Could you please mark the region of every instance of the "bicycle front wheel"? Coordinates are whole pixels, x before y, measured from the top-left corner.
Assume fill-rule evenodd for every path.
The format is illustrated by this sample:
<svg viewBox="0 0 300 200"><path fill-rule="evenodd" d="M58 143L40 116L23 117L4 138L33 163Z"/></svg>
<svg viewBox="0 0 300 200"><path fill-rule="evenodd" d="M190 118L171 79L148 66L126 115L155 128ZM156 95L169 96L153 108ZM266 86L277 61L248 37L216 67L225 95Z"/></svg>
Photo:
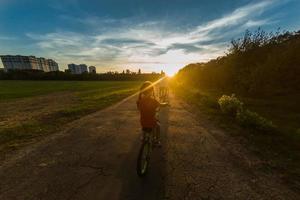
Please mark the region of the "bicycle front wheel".
<svg viewBox="0 0 300 200"><path fill-rule="evenodd" d="M149 166L150 150L150 144L148 142L144 142L146 143L143 143L140 149L137 161L137 172L138 176L142 177L146 175Z"/></svg>

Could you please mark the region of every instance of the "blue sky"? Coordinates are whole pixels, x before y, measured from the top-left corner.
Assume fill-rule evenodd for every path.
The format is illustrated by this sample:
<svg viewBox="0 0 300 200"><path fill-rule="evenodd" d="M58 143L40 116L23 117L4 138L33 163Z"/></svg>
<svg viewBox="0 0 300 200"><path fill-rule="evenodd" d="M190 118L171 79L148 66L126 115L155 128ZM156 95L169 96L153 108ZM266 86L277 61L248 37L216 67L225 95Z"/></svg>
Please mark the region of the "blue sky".
<svg viewBox="0 0 300 200"><path fill-rule="evenodd" d="M47 0L0 0L0 54L10 54L33 55L54 58L59 64L61 69L65 69L68 63L84 63L97 66L97 71L118 70L125 68L136 70L140 68L145 71L158 71L162 69L171 74L188 63L205 61L224 54L231 39L243 35L246 29L254 30L260 27L268 31L274 31L278 28L291 31L300 29L300 0L294 0L176 0Z"/></svg>

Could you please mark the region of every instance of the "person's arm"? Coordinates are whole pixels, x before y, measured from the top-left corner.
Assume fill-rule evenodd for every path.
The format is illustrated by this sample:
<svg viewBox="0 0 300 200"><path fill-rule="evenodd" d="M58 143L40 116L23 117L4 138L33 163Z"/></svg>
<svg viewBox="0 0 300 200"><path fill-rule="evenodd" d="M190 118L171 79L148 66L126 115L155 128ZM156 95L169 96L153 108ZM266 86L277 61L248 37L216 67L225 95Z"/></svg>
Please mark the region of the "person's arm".
<svg viewBox="0 0 300 200"><path fill-rule="evenodd" d="M166 102L160 103L159 101L155 100L154 99L155 103L156 107L155 105L156 108L168 106L170 104Z"/></svg>
<svg viewBox="0 0 300 200"><path fill-rule="evenodd" d="M169 106L169 103L167 102L162 102L164 103L159 103L159 106L163 107L168 106Z"/></svg>

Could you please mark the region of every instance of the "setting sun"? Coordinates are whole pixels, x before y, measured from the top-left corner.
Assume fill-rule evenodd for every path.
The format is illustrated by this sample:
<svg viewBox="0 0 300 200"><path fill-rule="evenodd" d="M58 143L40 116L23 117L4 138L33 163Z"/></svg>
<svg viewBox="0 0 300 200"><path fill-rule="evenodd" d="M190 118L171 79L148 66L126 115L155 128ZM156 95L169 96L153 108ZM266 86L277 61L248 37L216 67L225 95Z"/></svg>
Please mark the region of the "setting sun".
<svg viewBox="0 0 300 200"><path fill-rule="evenodd" d="M171 67L165 67L164 70L166 74L167 75L171 77L175 75L178 71L179 67L173 67L169 66Z"/></svg>

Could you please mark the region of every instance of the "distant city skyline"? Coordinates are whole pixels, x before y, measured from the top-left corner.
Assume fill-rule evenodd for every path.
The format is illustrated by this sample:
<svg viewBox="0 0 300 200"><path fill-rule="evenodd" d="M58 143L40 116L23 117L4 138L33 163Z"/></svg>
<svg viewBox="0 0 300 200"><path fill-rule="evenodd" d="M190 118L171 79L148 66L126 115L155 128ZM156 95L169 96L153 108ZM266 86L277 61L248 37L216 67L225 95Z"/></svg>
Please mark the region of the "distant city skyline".
<svg viewBox="0 0 300 200"><path fill-rule="evenodd" d="M59 71L59 67L57 63L52 59L49 59L42 57L39 58L31 55L32 56L14 55L0 55L0 59L3 65L5 71L14 70L40 70L46 72L55 71Z"/></svg>
<svg viewBox="0 0 300 200"><path fill-rule="evenodd" d="M89 66L97 66L97 72L114 71L121 71L127 68L136 72L140 67L145 72L165 70L167 74L172 74L185 65L194 62L202 62L223 55L227 48L232 38L241 37L246 29L254 30L260 27L267 31L276 31L279 26L283 30L294 31L300 29L300 1L296 0L230 0L226 1L210 0L176 0L172 1L154 0L92 0L88 1L80 0L46 0L42 1L36 0L0 0L0 55L30 55L51 58L57 61L61 70L67 69L68 63L84 63ZM0 68L4 66L0 63Z"/></svg>

